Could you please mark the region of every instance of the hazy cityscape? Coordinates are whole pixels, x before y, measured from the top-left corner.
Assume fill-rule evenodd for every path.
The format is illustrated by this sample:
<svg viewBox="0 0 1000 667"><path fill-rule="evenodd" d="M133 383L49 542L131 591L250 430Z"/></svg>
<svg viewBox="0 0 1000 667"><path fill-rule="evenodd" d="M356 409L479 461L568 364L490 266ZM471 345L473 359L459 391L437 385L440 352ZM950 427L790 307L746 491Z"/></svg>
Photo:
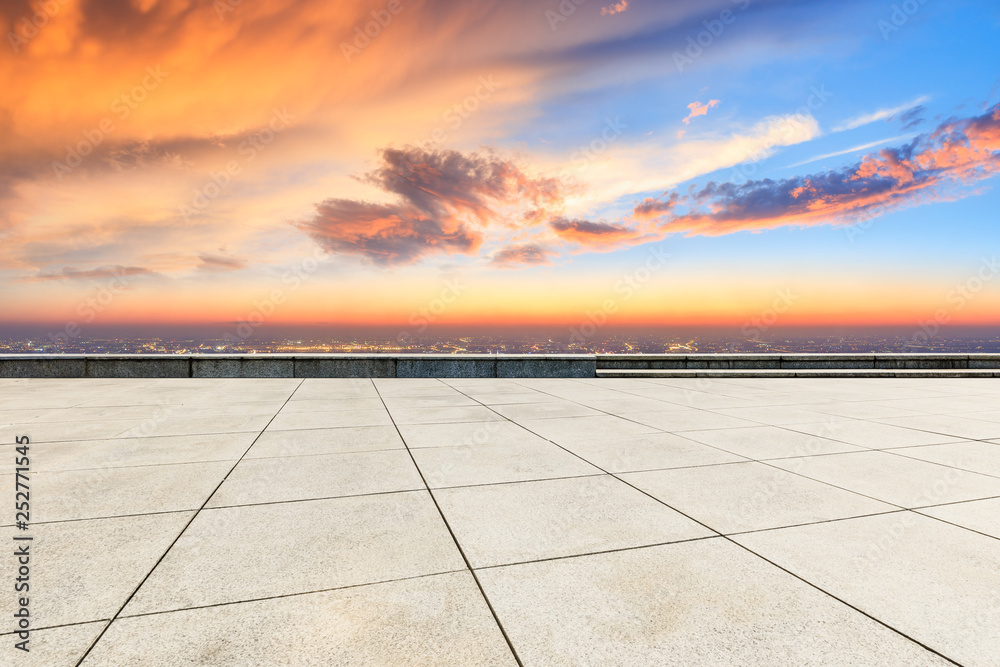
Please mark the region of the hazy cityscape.
<svg viewBox="0 0 1000 667"><path fill-rule="evenodd" d="M114 336L65 340L46 338L0 338L0 354L328 354L345 353L410 354L550 354L636 353L659 354L720 353L870 353L915 352L1000 353L1000 335L987 336L941 335L930 337L898 334L835 336L780 336L753 338L720 335L676 336L649 334L625 334L588 338L569 336L546 338L524 335L425 336L372 334L359 336L260 337L244 340L234 338L152 337Z"/></svg>

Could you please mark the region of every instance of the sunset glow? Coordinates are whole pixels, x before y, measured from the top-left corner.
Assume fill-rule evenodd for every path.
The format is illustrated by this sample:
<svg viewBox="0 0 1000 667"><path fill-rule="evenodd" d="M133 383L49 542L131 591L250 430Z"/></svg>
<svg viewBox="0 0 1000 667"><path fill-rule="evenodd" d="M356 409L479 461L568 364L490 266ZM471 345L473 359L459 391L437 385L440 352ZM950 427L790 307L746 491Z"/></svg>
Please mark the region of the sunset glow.
<svg viewBox="0 0 1000 667"><path fill-rule="evenodd" d="M742 326L784 298L779 326L919 326L928 319L963 325L1000 325L1000 268L997 264L1000 154L999 8L995 2L913 3L916 11L895 16L892 3L750 0L592 2L229 0L11 0L0 8L5 38L0 54L0 323L51 327L241 322L254 315L274 325L409 326L434 304L433 325L572 327L596 315L622 327Z"/></svg>

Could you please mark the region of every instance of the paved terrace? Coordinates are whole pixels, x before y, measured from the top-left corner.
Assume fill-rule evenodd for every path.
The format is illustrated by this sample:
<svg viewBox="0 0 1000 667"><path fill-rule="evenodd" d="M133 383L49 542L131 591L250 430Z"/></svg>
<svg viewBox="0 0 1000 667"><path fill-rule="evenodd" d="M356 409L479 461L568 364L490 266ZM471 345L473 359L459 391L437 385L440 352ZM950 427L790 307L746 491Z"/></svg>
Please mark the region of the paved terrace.
<svg viewBox="0 0 1000 667"><path fill-rule="evenodd" d="M2 559L0 654L4 665L463 665L1000 665L1000 381L989 379L689 379L0 379L4 522L13 522L14 437L31 436L31 527L26 533L5 525L3 554L12 551L11 535L31 535L31 653L14 650L14 558Z"/></svg>

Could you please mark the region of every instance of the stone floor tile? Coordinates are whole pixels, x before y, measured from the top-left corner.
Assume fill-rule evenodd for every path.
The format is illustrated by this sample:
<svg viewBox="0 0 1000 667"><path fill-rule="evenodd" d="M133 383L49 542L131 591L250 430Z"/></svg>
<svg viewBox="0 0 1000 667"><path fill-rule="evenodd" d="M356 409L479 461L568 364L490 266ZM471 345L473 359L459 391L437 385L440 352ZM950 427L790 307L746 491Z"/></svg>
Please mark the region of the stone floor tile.
<svg viewBox="0 0 1000 667"><path fill-rule="evenodd" d="M937 518L966 528L984 533L1000 539L1000 498L956 503L925 508L917 510L922 514Z"/></svg>
<svg viewBox="0 0 1000 667"><path fill-rule="evenodd" d="M477 575L524 665L852 665L878 667L885 665L940 665L949 664L903 637L729 542L719 538L482 570Z"/></svg>
<svg viewBox="0 0 1000 667"><path fill-rule="evenodd" d="M893 506L756 462L719 465L625 474L621 478L713 529L725 534L815 522L896 510Z"/></svg>
<svg viewBox="0 0 1000 667"><path fill-rule="evenodd" d="M30 556L30 611L36 628L111 619L155 565L194 514L190 511L164 514L63 522L35 525L30 528L31 542L13 542L14 528L3 528L2 533L11 554L19 544L28 544ZM11 594L0 597L0 612L5 620L13 618L16 599L11 585ZM6 632L12 629L6 622L1 628ZM2 649L7 650L7 641L1 641Z"/></svg>
<svg viewBox="0 0 1000 667"><path fill-rule="evenodd" d="M245 459L239 463L211 499L208 507L302 500L424 489L424 485L409 453L402 449L279 458Z"/></svg>
<svg viewBox="0 0 1000 667"><path fill-rule="evenodd" d="M916 507L1000 496L1000 479L879 451L871 451L796 459L782 459L770 461L771 465L902 507Z"/></svg>
<svg viewBox="0 0 1000 667"><path fill-rule="evenodd" d="M414 667L463 665L512 666L517 664L471 575L466 571L325 592L143 616L118 618L96 646L85 664L160 667L179 665L410 665Z"/></svg>
<svg viewBox="0 0 1000 667"><path fill-rule="evenodd" d="M489 421L440 424L400 424L398 428L409 448L493 445L501 446L550 444L545 439L512 422L506 421Z"/></svg>
<svg viewBox="0 0 1000 667"><path fill-rule="evenodd" d="M756 460L858 451L864 451L864 449L854 445L774 426L758 426L753 427L686 432L684 437L714 447L748 458Z"/></svg>
<svg viewBox="0 0 1000 667"><path fill-rule="evenodd" d="M546 442L541 444L517 445L492 445L424 448L410 450L430 488L500 483L601 474L600 470L553 444Z"/></svg>
<svg viewBox="0 0 1000 667"><path fill-rule="evenodd" d="M611 476L599 476L438 490L434 495L473 568L626 548L710 536L712 532Z"/></svg>
<svg viewBox="0 0 1000 667"><path fill-rule="evenodd" d="M747 459L716 448L698 443L692 439L669 433L652 434L574 441L562 446L595 466L612 473L662 469L716 464L743 461Z"/></svg>
<svg viewBox="0 0 1000 667"><path fill-rule="evenodd" d="M311 592L459 570L465 565L428 492L424 491L202 510L124 610L129 615Z"/></svg>
<svg viewBox="0 0 1000 667"><path fill-rule="evenodd" d="M321 429L268 430L261 434L247 454L245 458L280 457L288 457L361 451L371 451L389 449L401 449L405 447L395 426L379 426L348 427Z"/></svg>
<svg viewBox="0 0 1000 667"><path fill-rule="evenodd" d="M911 512L906 512L736 536L736 540L764 557L962 665L997 665L1000 661L996 648L1000 642L1000 541Z"/></svg>
<svg viewBox="0 0 1000 667"><path fill-rule="evenodd" d="M30 477L31 505L31 519L34 523L170 512L199 509L235 464L231 461L215 462L32 473ZM0 491L5 495L13 490L14 475L0 475Z"/></svg>

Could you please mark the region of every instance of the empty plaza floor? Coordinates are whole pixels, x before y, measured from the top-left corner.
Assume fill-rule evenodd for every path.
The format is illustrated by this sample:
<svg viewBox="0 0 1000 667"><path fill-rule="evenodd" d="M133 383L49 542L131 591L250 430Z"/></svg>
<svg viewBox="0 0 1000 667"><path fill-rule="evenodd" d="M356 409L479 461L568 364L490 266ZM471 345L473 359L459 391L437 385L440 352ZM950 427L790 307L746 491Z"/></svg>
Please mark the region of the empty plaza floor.
<svg viewBox="0 0 1000 667"><path fill-rule="evenodd" d="M1000 665L1000 379L704 379L184 379L0 380L0 480L4 554L0 568L0 665ZM17 650L18 568L14 545L30 544L30 653ZM16 437L29 437L30 520L25 530L15 527Z"/></svg>

